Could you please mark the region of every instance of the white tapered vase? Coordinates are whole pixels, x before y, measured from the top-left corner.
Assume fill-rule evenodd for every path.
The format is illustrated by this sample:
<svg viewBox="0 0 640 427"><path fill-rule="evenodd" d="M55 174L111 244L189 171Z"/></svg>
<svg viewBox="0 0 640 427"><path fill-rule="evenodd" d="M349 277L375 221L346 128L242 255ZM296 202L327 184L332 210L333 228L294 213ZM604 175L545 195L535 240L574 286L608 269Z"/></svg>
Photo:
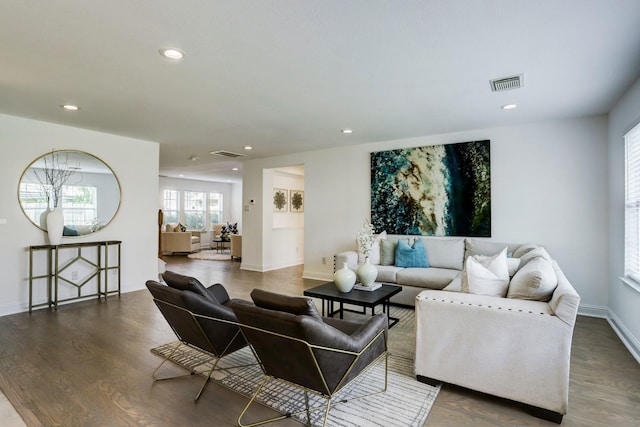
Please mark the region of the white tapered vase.
<svg viewBox="0 0 640 427"><path fill-rule="evenodd" d="M54 208L48 212L46 219L48 237L50 245L59 245L62 239L64 224L64 218L62 210L59 208Z"/></svg>
<svg viewBox="0 0 640 427"><path fill-rule="evenodd" d="M377 277L378 272L376 267L370 263L368 256L364 263L359 265L357 271L357 276L362 285L367 287L373 285Z"/></svg>

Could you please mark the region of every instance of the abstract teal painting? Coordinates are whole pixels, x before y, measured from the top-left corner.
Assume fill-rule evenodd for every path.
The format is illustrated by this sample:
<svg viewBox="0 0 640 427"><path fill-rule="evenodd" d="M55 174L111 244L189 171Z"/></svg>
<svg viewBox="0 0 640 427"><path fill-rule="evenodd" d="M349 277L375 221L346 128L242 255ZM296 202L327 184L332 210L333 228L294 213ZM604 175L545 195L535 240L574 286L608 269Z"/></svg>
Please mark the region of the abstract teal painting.
<svg viewBox="0 0 640 427"><path fill-rule="evenodd" d="M448 236L491 237L491 197L490 140L478 141L391 150L371 153L371 221L375 231L397 234Z"/></svg>

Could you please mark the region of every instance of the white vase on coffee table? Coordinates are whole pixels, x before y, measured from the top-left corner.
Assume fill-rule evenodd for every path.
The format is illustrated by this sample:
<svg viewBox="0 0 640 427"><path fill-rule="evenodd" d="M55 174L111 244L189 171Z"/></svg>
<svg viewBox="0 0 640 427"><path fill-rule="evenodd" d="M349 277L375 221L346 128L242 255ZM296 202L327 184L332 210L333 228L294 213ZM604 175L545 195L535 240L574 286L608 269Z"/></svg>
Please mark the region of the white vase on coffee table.
<svg viewBox="0 0 640 427"><path fill-rule="evenodd" d="M378 272L376 267L370 263L370 260L367 256L364 263L359 265L357 271L357 276L362 285L367 287L372 286L375 281L377 277Z"/></svg>
<svg viewBox="0 0 640 427"><path fill-rule="evenodd" d="M343 267L339 269L334 273L333 280L338 290L343 293L347 293L351 291L356 281L356 273L349 269L347 262L343 262Z"/></svg>

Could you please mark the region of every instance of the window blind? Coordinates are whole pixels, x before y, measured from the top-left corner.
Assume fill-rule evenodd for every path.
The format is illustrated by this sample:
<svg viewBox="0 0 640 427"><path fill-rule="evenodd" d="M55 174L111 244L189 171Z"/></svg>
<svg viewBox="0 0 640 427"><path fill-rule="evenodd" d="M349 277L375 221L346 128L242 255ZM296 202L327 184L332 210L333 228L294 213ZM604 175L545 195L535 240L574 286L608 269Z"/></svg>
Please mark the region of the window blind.
<svg viewBox="0 0 640 427"><path fill-rule="evenodd" d="M640 123L625 135L625 243L625 275L637 282L640 282Z"/></svg>

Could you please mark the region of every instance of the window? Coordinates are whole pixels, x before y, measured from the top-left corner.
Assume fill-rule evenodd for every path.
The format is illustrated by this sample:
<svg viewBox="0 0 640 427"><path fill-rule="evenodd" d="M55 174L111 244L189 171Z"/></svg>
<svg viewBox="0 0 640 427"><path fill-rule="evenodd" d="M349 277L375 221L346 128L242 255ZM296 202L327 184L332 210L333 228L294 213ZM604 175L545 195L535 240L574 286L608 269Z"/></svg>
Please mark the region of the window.
<svg viewBox="0 0 640 427"><path fill-rule="evenodd" d="M98 220L97 187L89 186L63 186L62 190L61 207L64 211L64 219L65 225L94 225ZM20 198L23 202L23 208L26 214L37 224L42 224L40 216L48 210L48 201L44 193L40 184L32 183L20 183Z"/></svg>
<svg viewBox="0 0 640 427"><path fill-rule="evenodd" d="M163 204L163 220L164 224L172 224L181 223L189 230L196 230L213 229L213 224L221 223L223 220L223 193L210 193L194 191L164 190L163 195L164 199Z"/></svg>
<svg viewBox="0 0 640 427"><path fill-rule="evenodd" d="M223 219L222 216L222 208L223 210L222 201L222 193L209 193L209 213L210 225L209 229L213 230L213 225L216 224L221 223Z"/></svg>
<svg viewBox="0 0 640 427"><path fill-rule="evenodd" d="M88 186L63 186L62 197L62 207L64 210L64 222L68 225L91 225L98 222L97 188Z"/></svg>
<svg viewBox="0 0 640 427"><path fill-rule="evenodd" d="M164 214L163 220L166 225L168 223L175 224L179 222L179 198L178 200L179 192L176 190L164 190L163 214Z"/></svg>
<svg viewBox="0 0 640 427"><path fill-rule="evenodd" d="M184 224L187 229L192 230L200 230L204 229L206 208L206 193L202 192L184 191Z"/></svg>
<svg viewBox="0 0 640 427"><path fill-rule="evenodd" d="M625 275L637 282L640 282L640 123L625 135Z"/></svg>
<svg viewBox="0 0 640 427"><path fill-rule="evenodd" d="M41 221L40 216L48 209L48 201L44 193L43 193L41 185L37 183L32 183L22 182L20 185L20 193L19 197L22 202L23 210L34 223L43 225Z"/></svg>

